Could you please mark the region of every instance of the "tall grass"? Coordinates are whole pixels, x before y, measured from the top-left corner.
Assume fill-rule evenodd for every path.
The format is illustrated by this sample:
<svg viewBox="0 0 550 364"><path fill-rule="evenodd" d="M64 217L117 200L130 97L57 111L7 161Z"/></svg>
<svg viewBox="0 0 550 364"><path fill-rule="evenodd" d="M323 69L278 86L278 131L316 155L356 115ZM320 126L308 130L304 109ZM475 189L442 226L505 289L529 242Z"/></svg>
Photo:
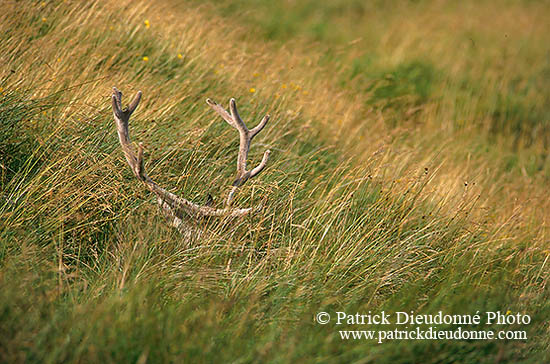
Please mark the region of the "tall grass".
<svg viewBox="0 0 550 364"><path fill-rule="evenodd" d="M394 62L382 56L371 69L358 60L350 69L338 67L351 55L327 54L323 45L307 46L283 28L281 39L303 47L292 49L247 33L267 26L219 17L214 7L160 3L152 5L129 2L35 2L1 3L0 28L2 51L0 114L2 125L2 194L0 204L0 360L6 362L298 362L541 362L548 358L548 253L545 202L528 199L545 192L543 172L533 171L530 188L506 156L531 156L535 148L512 154L510 143L517 134L503 129L501 146L490 145L486 126L470 114L464 134L435 124L447 113L433 95L459 93L439 68L453 68L452 55L441 60L417 61L412 47L400 50L411 60ZM147 170L161 185L199 203L210 193L220 206L233 176L237 147L237 135L202 102L207 96L221 102L236 96L244 120L253 125L269 110L273 120L253 143L250 158L257 161L267 145L274 151L267 169L240 191L236 205L266 204L262 214L235 222L207 221L211 236L189 244L169 227L158 212L153 199L128 170L118 144L110 109L110 88L115 85L128 97L139 88L145 97L130 123L132 140L145 142ZM336 328L314 324L315 312L389 311L471 313L496 310L528 313L532 318L527 341L388 341L383 344L340 339ZM321 29L317 39L342 47L356 30L333 36ZM427 15L439 10L451 18L451 10L426 7ZM337 8L319 6L327 14L340 14ZM424 118L429 121L418 129L410 125ZM308 12L296 12L295 27ZM493 69L493 65L475 71L484 75ZM476 98L461 92L460 96L470 101Z"/></svg>

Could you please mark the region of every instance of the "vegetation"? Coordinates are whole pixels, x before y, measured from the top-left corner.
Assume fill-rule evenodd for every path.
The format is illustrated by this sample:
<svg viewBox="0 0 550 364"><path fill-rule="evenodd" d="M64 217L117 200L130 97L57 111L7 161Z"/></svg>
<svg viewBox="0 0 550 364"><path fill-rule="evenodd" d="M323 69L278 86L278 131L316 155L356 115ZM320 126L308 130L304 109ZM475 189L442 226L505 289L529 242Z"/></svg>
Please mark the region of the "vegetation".
<svg viewBox="0 0 550 364"><path fill-rule="evenodd" d="M32 1L0 2L0 269L0 362L194 362L539 363L549 361L550 267L548 184L550 180L549 139L550 116L549 3L544 1L387 1L365 5L363 1L203 1L139 3L130 1ZM231 96L237 99L242 117L252 126L268 111L272 119L250 149L250 159L258 162L267 146L273 151L267 169L240 190L235 206L266 204L262 214L234 222L210 221L207 227L217 233L191 245L164 221L151 194L134 178L119 148L109 99L113 85L124 91L127 100L139 89L145 96L130 122L133 139L144 143L148 174L166 188L201 204L210 193L219 207L232 182L238 143L235 132L203 102L208 96L225 105ZM463 314L492 311L530 314L531 325L507 325L506 330L527 330L528 340L389 340L382 343L366 340L341 340L339 329L365 330L364 326L315 323L316 313L376 311ZM503 329L497 324L482 329Z"/></svg>

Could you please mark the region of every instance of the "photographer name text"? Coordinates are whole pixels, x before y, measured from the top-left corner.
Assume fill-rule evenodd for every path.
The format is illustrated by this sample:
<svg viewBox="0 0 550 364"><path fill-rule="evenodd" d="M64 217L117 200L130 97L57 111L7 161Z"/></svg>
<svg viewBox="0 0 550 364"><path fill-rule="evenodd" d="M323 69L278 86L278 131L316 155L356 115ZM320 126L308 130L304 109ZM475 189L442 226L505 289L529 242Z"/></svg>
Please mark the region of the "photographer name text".
<svg viewBox="0 0 550 364"><path fill-rule="evenodd" d="M441 311L435 314L416 314L413 312L403 312L387 313L384 311L377 313L359 313L349 314L341 311L334 313L332 320L335 325L436 325L528 325L531 321L531 317L526 314L496 311L480 312L479 311L474 314L446 314ZM317 314L316 321L320 324L328 324L331 320L331 315L325 312L321 312Z"/></svg>

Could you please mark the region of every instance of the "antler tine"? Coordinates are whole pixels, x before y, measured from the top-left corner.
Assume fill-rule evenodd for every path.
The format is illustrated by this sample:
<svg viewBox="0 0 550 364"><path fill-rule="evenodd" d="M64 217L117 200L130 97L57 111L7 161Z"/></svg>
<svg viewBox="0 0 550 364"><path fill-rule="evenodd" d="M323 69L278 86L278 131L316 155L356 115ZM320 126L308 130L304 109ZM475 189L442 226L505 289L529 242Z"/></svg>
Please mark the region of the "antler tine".
<svg viewBox="0 0 550 364"><path fill-rule="evenodd" d="M270 115L265 115L257 126L250 130L250 137L251 139L259 133L265 126L269 120L270 119Z"/></svg>
<svg viewBox="0 0 550 364"><path fill-rule="evenodd" d="M266 150L264 153L262 160L259 165L250 171L250 177L248 178L252 178L259 174L265 167L269 158L271 152L270 150Z"/></svg>
<svg viewBox="0 0 550 364"><path fill-rule="evenodd" d="M214 101L209 98L206 99L207 104L223 118L227 123L233 127L237 128L236 124L234 122L232 117L222 106L218 104Z"/></svg>
<svg viewBox="0 0 550 364"><path fill-rule="evenodd" d="M238 112L235 99L231 97L230 102L230 104L229 102L231 115L234 121L237 126L237 128L241 134L247 134L250 132L249 131L243 120L241 118Z"/></svg>
<svg viewBox="0 0 550 364"><path fill-rule="evenodd" d="M259 174L265 167L269 158L270 154L270 150L265 150L262 160L259 165L250 171L246 171L244 175L236 179L228 195L226 202L226 206L230 206L239 187L243 185L245 182Z"/></svg>
<svg viewBox="0 0 550 364"><path fill-rule="evenodd" d="M131 115L135 110L139 104L142 96L142 92L140 91L138 91L131 103L128 106L128 111L127 109L128 115L128 116L132 116Z"/></svg>
<svg viewBox="0 0 550 364"><path fill-rule="evenodd" d="M113 93L112 97L113 101L113 109L119 112L120 113L122 113L122 109L121 102L122 93L115 87L113 87Z"/></svg>

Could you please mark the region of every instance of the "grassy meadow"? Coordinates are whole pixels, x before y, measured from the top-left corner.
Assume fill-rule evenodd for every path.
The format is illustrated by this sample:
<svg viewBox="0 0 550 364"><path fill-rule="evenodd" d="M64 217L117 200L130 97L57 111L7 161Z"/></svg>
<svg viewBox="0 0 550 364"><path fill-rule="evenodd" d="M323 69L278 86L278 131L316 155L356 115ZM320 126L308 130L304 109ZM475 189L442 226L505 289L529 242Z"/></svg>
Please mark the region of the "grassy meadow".
<svg viewBox="0 0 550 364"><path fill-rule="evenodd" d="M439 1L280 0L137 1L92 0L10 1L0 1L0 362L7 363L225 363L544 363L550 361L550 157L550 2L525 0ZM248 162L255 167L268 147L273 152L264 172L241 187L234 206L264 205L262 213L241 219L203 222L211 234L199 241L186 241L160 214L154 196L131 174L118 141L111 108L111 87L120 88L127 103L139 89L144 97L129 123L132 142L144 142L147 173L160 185L196 203L206 203L209 193L220 208L234 180L239 135L206 105L206 97L226 106L233 96L248 127L254 127L267 112L272 120L252 143ZM531 315L530 325L506 325L506 330L527 330L528 340L347 340L341 340L338 330L369 330L361 325L316 324L315 315L319 312L414 312L418 314L471 314L496 311ZM476 329L503 330L501 325L482 325Z"/></svg>

